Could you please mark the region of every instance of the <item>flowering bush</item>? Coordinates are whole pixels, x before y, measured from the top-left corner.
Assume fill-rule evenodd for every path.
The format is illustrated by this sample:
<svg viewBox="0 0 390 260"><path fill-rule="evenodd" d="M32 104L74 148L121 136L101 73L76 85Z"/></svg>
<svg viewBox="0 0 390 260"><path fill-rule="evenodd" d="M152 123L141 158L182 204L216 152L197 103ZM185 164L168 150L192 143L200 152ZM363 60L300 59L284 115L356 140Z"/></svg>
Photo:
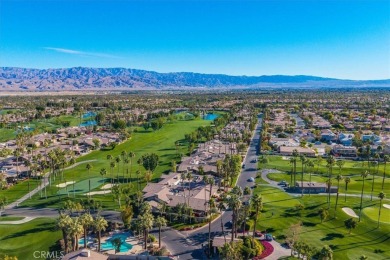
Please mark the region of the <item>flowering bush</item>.
<svg viewBox="0 0 390 260"><path fill-rule="evenodd" d="M263 245L264 249L260 255L253 258L253 260L258 260L263 259L267 257L273 253L274 249L273 247L269 242L265 241L261 241L262 245Z"/></svg>

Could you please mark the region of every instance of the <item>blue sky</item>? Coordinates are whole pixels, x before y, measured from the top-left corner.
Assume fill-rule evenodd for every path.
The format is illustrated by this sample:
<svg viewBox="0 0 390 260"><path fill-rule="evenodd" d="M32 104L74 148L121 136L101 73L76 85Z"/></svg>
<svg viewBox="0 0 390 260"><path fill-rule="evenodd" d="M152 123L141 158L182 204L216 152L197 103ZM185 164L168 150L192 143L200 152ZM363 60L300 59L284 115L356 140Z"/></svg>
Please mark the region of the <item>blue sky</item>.
<svg viewBox="0 0 390 260"><path fill-rule="evenodd" d="M360 0L341 1L331 0L237 1L191 1L187 0L175 1L152 0L140 1L51 0L0 0L0 66L11 66L35 68L59 68L80 66L101 67L122 67L152 70L161 72L184 71L238 75L272 75L276 74L297 75L310 75L354 79L379 79L390 78L390 1Z"/></svg>

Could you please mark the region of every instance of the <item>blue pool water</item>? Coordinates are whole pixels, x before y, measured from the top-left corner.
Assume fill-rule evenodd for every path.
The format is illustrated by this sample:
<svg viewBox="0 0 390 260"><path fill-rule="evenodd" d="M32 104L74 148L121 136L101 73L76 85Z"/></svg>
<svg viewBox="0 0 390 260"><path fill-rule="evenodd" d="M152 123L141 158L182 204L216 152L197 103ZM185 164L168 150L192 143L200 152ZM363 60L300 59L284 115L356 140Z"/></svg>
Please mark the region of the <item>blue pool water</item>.
<svg viewBox="0 0 390 260"><path fill-rule="evenodd" d="M87 121L80 124L79 126L82 127L92 126L97 125L97 122L94 120L90 120L92 121Z"/></svg>
<svg viewBox="0 0 390 260"><path fill-rule="evenodd" d="M114 245L112 244L112 240L119 237L121 239L122 243L120 248L120 252L126 252L132 249L133 246L132 245L125 242L127 238L129 235L129 233L120 233L118 234L114 234L111 238L107 239L104 243L101 244L101 249L104 250L112 250L114 249Z"/></svg>
<svg viewBox="0 0 390 260"><path fill-rule="evenodd" d="M216 114L209 113L203 116L204 121L205 120L209 120L211 121L217 119L215 118L219 118L217 117L220 115Z"/></svg>
<svg viewBox="0 0 390 260"><path fill-rule="evenodd" d="M96 115L96 113L92 112L88 112L86 113L81 117L84 118L95 117Z"/></svg>

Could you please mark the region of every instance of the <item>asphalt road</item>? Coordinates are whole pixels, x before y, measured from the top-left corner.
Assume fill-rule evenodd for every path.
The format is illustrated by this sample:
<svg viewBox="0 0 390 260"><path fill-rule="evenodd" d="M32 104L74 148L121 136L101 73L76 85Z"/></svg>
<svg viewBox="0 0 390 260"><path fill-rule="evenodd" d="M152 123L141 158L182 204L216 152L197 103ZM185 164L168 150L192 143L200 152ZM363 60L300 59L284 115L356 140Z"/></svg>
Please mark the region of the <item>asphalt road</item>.
<svg viewBox="0 0 390 260"><path fill-rule="evenodd" d="M187 232L188 231L181 232L171 229L167 229L163 232L162 239L163 242L171 252L175 256L179 259L206 259L203 253L202 245L206 245L208 238L208 225L196 230ZM262 123L262 119L260 117L254 134L251 141L244 161L245 169L243 169L237 180L237 185L243 189L248 186L253 187L256 182L247 182L250 177L256 178L257 170L257 163L252 161L258 157L257 150L257 145L259 144L260 132ZM222 236L221 219L224 226L224 231L227 239L231 236L230 229L225 228L225 224L232 219L232 212L229 210L223 213L220 217L214 220L211 224L211 239L215 236Z"/></svg>

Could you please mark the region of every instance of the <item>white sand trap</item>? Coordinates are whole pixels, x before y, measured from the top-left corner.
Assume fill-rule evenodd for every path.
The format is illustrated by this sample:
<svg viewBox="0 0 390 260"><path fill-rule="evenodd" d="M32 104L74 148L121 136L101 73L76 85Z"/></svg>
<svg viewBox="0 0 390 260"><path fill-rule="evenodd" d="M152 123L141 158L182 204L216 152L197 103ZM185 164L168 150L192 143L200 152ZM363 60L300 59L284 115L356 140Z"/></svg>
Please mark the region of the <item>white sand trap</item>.
<svg viewBox="0 0 390 260"><path fill-rule="evenodd" d="M289 158L285 156L284 157L283 155L282 160L289 160Z"/></svg>
<svg viewBox="0 0 390 260"><path fill-rule="evenodd" d="M85 195L98 195L111 193L111 190L104 190L102 191L96 191L83 194Z"/></svg>
<svg viewBox="0 0 390 260"><path fill-rule="evenodd" d="M353 209L347 207L343 207L342 210L348 215L352 217L358 218L358 216L354 211Z"/></svg>
<svg viewBox="0 0 390 260"><path fill-rule="evenodd" d="M105 184L105 185L100 188L100 189L104 190L111 189L113 185L114 184Z"/></svg>
<svg viewBox="0 0 390 260"><path fill-rule="evenodd" d="M76 182L72 181L68 181L70 182L67 182L56 185L56 187L61 188L63 188Z"/></svg>
<svg viewBox="0 0 390 260"><path fill-rule="evenodd" d="M390 204L383 204L383 208L384 207L388 209L390 209Z"/></svg>

